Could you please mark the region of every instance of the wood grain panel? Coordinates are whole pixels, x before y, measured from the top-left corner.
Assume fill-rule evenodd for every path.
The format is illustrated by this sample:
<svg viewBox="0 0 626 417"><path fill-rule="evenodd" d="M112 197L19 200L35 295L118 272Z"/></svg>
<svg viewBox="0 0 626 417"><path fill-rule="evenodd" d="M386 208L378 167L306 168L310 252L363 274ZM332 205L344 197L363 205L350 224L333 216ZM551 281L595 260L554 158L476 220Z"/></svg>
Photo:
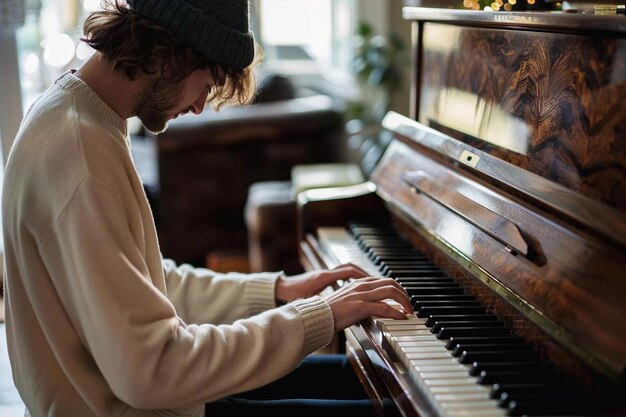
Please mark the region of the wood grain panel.
<svg viewBox="0 0 626 417"><path fill-rule="evenodd" d="M419 121L444 132L475 147L590 197L626 212L626 40L618 35L577 35L502 29L489 29L425 23L422 35L422 73Z"/></svg>

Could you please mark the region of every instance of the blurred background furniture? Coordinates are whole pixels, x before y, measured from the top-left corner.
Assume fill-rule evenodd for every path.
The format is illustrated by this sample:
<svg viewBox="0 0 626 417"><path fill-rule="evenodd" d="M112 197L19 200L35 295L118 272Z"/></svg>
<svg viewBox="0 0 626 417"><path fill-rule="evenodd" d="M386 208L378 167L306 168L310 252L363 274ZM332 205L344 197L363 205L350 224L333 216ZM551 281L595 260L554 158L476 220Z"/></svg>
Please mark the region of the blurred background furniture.
<svg viewBox="0 0 626 417"><path fill-rule="evenodd" d="M249 262L250 271L254 272L284 270L289 276L303 271L298 256L297 215L296 199L299 193L307 190L352 185L365 182L360 165L345 163L334 164L317 164L297 165L292 168L290 181L273 181L257 182L250 187L245 212L246 225L248 230Z"/></svg>
<svg viewBox="0 0 626 417"><path fill-rule="evenodd" d="M209 263L209 267L224 269L247 270L247 236L243 213L250 185L260 181L288 181L293 165L337 161L343 159L343 124L341 111L333 100L323 95L299 96L287 78L279 76L267 77L261 86L257 105L244 108L239 107L225 108L217 113L208 108L200 115L179 118L171 122L167 131L151 139L155 141L158 164L158 196L154 205L160 242L163 255L179 261L201 265Z"/></svg>

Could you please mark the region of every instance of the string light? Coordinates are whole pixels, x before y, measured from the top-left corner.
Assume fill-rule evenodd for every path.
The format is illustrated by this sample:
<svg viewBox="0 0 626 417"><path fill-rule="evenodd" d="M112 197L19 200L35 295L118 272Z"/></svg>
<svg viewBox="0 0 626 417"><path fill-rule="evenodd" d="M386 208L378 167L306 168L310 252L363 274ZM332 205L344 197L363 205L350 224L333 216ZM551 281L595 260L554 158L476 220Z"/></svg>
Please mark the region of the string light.
<svg viewBox="0 0 626 417"><path fill-rule="evenodd" d="M492 2L484 7L484 10L492 11L497 11L501 10L510 11L512 10L514 5L516 5L518 0L489 0ZM463 6L468 9L475 10L481 10L481 5L479 0L463 0ZM536 0L524 0L531 5L535 4Z"/></svg>

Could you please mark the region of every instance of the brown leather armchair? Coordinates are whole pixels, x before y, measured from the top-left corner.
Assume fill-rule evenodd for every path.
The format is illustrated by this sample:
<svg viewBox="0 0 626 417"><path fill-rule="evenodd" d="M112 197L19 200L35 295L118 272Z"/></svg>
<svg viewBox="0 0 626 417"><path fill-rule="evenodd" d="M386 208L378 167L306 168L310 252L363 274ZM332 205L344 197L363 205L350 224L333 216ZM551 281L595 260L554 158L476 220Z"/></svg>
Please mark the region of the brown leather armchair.
<svg viewBox="0 0 626 417"><path fill-rule="evenodd" d="M226 108L217 113L208 108L199 116L183 116L171 122L167 131L156 137L160 193L157 202L158 224L157 228L163 254L180 262L203 264L208 253L217 251L236 252L245 256L247 245L246 228L243 215L249 186L254 182L289 180L292 165L336 161L342 158L343 126L341 113L329 97L320 95L268 102L249 107Z"/></svg>

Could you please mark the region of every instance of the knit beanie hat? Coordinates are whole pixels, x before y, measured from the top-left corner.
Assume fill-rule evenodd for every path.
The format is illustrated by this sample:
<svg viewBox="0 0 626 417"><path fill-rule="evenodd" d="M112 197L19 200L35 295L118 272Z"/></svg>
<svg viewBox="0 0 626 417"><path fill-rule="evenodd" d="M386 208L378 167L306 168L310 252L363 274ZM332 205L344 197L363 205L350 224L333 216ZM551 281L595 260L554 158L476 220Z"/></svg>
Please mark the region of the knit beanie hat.
<svg viewBox="0 0 626 417"><path fill-rule="evenodd" d="M209 60L225 66L237 69L241 69L250 65L254 57L254 37L249 28L249 5L248 0L127 0L131 9L162 26L191 47L194 52Z"/></svg>

